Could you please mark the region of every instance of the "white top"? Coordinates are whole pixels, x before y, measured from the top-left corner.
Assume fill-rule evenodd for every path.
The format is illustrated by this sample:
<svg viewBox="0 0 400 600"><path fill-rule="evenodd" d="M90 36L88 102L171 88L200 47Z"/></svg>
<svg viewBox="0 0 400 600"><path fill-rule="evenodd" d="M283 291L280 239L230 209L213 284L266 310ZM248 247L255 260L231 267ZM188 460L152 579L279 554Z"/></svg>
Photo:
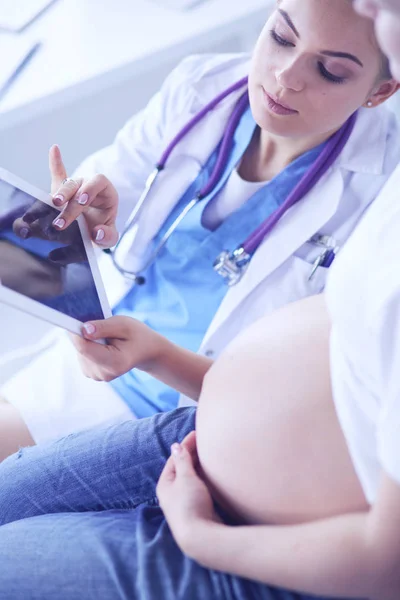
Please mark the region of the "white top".
<svg viewBox="0 0 400 600"><path fill-rule="evenodd" d="M383 470L400 484L400 277L399 254L400 216L399 190L400 186L400 166L396 171L355 232L331 269L326 289L327 301L333 324L331 339L331 364L333 393L337 411L355 468L368 501L372 504L376 498L380 475Z"/></svg>
<svg viewBox="0 0 400 600"><path fill-rule="evenodd" d="M238 209L260 189L265 186L268 182L250 182L243 179L235 168L232 172L226 184L223 188L220 193L215 196L208 204L203 213L203 222L204 226L212 230L216 229L225 219Z"/></svg>

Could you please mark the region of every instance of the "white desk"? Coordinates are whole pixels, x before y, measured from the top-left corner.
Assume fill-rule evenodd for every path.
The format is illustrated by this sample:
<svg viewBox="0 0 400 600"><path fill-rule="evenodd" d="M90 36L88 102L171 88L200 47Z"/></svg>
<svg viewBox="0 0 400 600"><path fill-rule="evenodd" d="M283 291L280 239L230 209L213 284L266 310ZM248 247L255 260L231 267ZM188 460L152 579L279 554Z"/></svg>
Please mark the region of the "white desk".
<svg viewBox="0 0 400 600"><path fill-rule="evenodd" d="M167 74L183 57L196 52L237 51L250 49L265 21L273 0L208 0L187 12L165 8L161 0L58 0L55 4L21 35L30 39L43 41L43 45L0 103L0 165L16 173L42 188L48 188L47 152L51 144L59 142L69 172L87 155L109 143L126 120L141 108L158 88ZM34 343L49 327L41 321L0 305L0 363L3 352ZM7 369L3 364L0 368L0 383L14 370L13 364Z"/></svg>
<svg viewBox="0 0 400 600"><path fill-rule="evenodd" d="M161 0L58 0L55 4L25 31L22 35L33 40L43 40L43 45L0 103L0 165L18 173L37 185L46 186L48 181L46 156L49 145L56 142L61 145L68 166L72 169L90 152L110 142L117 130L127 118L141 108L171 69L184 57L194 52L235 51L250 48L265 21L272 0L208 0L194 8L184 11L164 7Z"/></svg>

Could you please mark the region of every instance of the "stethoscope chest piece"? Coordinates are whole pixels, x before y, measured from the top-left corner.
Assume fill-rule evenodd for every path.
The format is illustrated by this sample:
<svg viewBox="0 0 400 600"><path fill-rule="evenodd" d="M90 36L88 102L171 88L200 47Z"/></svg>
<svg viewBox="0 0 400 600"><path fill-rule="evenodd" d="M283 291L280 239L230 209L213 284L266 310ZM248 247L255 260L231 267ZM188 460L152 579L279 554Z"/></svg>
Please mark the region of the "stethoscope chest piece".
<svg viewBox="0 0 400 600"><path fill-rule="evenodd" d="M213 265L214 270L225 280L226 284L230 287L238 283L242 277L250 261L251 257L241 246L232 252L225 250L218 255Z"/></svg>
<svg viewBox="0 0 400 600"><path fill-rule="evenodd" d="M294 187L285 200L233 253L226 250L220 253L214 262L213 268L225 281L228 286L232 286L240 281L252 257L261 243L277 224L283 215L312 189L338 157L353 130L356 119L356 112L329 140L317 158ZM117 259L118 250L121 249L123 258L129 256L129 250L133 245L139 224L138 218L149 194L160 172L164 170L170 155L181 141L206 115L231 94L239 90L247 84L247 77L244 77L219 95L205 106L175 137L166 149L147 180L145 187L129 218L121 237L111 254L114 265L123 275L139 284L144 283L145 278L128 269ZM187 204L167 230L145 264L140 270L144 272L155 260L160 252L186 215L200 201L216 192L228 162L237 127L249 104L248 89L237 101L228 122L222 139L219 145L218 156L213 170L207 182L191 201ZM325 240L318 239L316 243L323 246L323 252L312 267L311 280L319 266L329 267L334 258L336 251L335 247Z"/></svg>

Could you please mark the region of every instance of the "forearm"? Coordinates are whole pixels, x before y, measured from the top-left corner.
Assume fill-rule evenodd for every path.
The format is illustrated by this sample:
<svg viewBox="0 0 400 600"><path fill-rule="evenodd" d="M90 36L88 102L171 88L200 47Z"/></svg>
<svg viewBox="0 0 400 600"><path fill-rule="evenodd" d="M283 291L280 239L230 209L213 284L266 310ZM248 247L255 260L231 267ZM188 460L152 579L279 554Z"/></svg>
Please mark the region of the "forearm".
<svg viewBox="0 0 400 600"><path fill-rule="evenodd" d="M359 598L374 600L386 600L379 583L380 578L366 534L368 517L365 513L338 517L303 525L285 526L254 526L230 527L214 523L206 523L199 528L200 541L188 554L205 567L225 572L278 587L304 593L330 597Z"/></svg>
<svg viewBox="0 0 400 600"><path fill-rule="evenodd" d="M200 394L204 377L207 372L213 363L213 361L207 358L173 344L164 338L161 347L157 360L153 361L151 365L146 368L146 372L183 394L197 401Z"/></svg>

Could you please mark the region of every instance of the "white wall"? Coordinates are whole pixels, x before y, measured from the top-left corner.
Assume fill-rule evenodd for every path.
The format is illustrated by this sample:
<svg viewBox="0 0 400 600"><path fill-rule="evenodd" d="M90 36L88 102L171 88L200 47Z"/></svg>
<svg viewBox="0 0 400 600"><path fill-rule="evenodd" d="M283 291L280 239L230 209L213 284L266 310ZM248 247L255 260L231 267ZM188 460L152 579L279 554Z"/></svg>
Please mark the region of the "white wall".
<svg viewBox="0 0 400 600"><path fill-rule="evenodd" d="M67 169L70 173L86 157L95 151L111 143L116 133L129 118L141 109L158 89L167 75L185 56L178 56L175 60L165 63L161 66L101 92L68 103L31 121L1 132L0 155L0 165L30 182L44 189L48 189L49 179L47 163L47 154L51 144L58 143L62 151ZM244 35L242 38L233 37L222 43L209 47L194 45L193 52L236 52L242 50L251 43ZM256 34L251 36L252 41Z"/></svg>

